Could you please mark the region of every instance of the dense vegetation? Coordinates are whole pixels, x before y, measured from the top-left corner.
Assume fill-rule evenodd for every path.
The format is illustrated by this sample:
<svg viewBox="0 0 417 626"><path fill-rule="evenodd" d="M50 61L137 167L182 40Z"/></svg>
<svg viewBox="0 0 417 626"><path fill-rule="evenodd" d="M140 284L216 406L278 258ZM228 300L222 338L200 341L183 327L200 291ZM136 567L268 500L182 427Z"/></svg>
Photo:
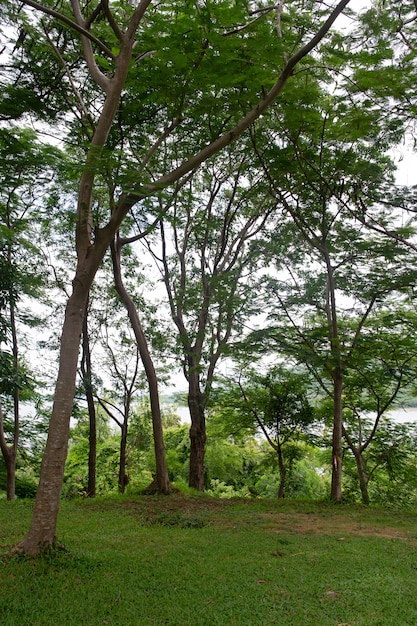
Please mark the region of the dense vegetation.
<svg viewBox="0 0 417 626"><path fill-rule="evenodd" d="M60 499L123 491L168 494L183 485L221 497L292 497L417 505L416 425L394 421L390 409L414 404L417 359L415 186L399 183L402 156L412 160L415 132L416 2L370 1L359 7L354 1L290 0L273 5L245 0L191 2L63 1L2 1L0 135L0 486L7 498L36 496L30 531L18 550L32 554L53 545ZM176 413L186 406L188 422L182 425ZM175 382L182 394L165 399Z"/></svg>

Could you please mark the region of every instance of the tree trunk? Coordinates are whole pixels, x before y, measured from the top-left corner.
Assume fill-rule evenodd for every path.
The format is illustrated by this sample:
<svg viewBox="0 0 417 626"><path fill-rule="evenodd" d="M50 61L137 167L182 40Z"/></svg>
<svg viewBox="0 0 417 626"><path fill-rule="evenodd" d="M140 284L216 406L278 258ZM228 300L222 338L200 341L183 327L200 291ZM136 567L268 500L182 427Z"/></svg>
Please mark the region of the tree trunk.
<svg viewBox="0 0 417 626"><path fill-rule="evenodd" d="M365 505L369 505L370 501L368 488L369 478L366 468L366 462L364 458L360 449L356 448L353 451L356 463L357 468L360 487L362 503Z"/></svg>
<svg viewBox="0 0 417 626"><path fill-rule="evenodd" d="M125 417L121 430L120 450L119 461L119 466L118 487L119 493L124 493L126 485L128 484L128 478L126 472L126 454L127 438L128 428L127 417Z"/></svg>
<svg viewBox="0 0 417 626"><path fill-rule="evenodd" d="M152 421L154 448L156 464L156 473L152 484L145 489L146 493L151 491L165 494L169 494L173 489L169 479L165 452L157 376L147 342L135 304L126 289L123 282L121 271L120 257L121 251L120 241L117 236L115 241L111 243L111 252L115 285L116 290L124 305L127 311L135 337L147 379L149 392Z"/></svg>
<svg viewBox="0 0 417 626"><path fill-rule="evenodd" d="M88 470L87 497L95 497L96 493L96 468L97 446L97 438L96 415L94 402L92 398L88 398L89 422L89 445Z"/></svg>
<svg viewBox="0 0 417 626"><path fill-rule="evenodd" d="M79 269L73 282L73 291L67 303L61 339L59 365L53 405L45 450L42 461L39 485L29 532L25 540L16 547L16 551L28 554L36 554L54 546L55 542L56 524L68 445L71 415L75 390L78 356L85 308L89 291L98 263L96 257L92 270L88 273Z"/></svg>
<svg viewBox="0 0 417 626"><path fill-rule="evenodd" d="M6 495L8 500L13 500L15 497L15 474L16 462L17 446L16 431L14 434L14 440L13 445L9 446L7 445L5 437L3 421L3 413L0 405L0 448L5 462L6 470Z"/></svg>
<svg viewBox="0 0 417 626"><path fill-rule="evenodd" d="M190 457L189 486L199 491L204 491L204 462L206 442L205 405L203 395L199 389L198 373L191 371L189 375L189 384L188 403L191 420L191 425L189 434L190 438Z"/></svg>
<svg viewBox="0 0 417 626"><path fill-rule="evenodd" d="M3 416L2 411L0 406L0 449L3 455L6 467L6 496L8 500L14 500L15 496L15 485L16 463L18 444L20 432L20 391L17 382L14 383L13 400L13 417L14 421L13 432L13 441L11 445L7 445L4 429ZM18 380L19 368L18 345L15 315L15 308L13 302L10 305L10 326L12 338L12 349L14 369L16 380ZM9 263L12 264L11 253L9 249Z"/></svg>
<svg viewBox="0 0 417 626"><path fill-rule="evenodd" d="M15 485L16 463L16 456L13 452L11 455L6 458L6 471L7 481L6 494L7 500L14 500L15 496Z"/></svg>
<svg viewBox="0 0 417 626"><path fill-rule="evenodd" d="M286 471L283 458L281 446L279 443L277 449L278 465L279 469L280 481L278 491L278 498L284 498L284 492L286 475Z"/></svg>
<svg viewBox="0 0 417 626"><path fill-rule="evenodd" d="M16 460L16 451L14 447L10 446L2 445L1 448L3 455L5 463L6 469L6 494L7 500L14 500L15 496L15 482Z"/></svg>
<svg viewBox="0 0 417 626"><path fill-rule="evenodd" d="M86 309L83 322L83 351L81 363L81 369L86 397L89 417L89 445L88 468L88 474L87 497L94 497L96 494L96 457L97 441L96 414L92 384L91 355L88 328L88 305Z"/></svg>
<svg viewBox="0 0 417 626"><path fill-rule="evenodd" d="M340 371L335 371L333 378L333 403L334 407L333 412L333 426L332 449L332 470L331 493L331 498L340 503L342 500L342 401L343 379L342 375Z"/></svg>

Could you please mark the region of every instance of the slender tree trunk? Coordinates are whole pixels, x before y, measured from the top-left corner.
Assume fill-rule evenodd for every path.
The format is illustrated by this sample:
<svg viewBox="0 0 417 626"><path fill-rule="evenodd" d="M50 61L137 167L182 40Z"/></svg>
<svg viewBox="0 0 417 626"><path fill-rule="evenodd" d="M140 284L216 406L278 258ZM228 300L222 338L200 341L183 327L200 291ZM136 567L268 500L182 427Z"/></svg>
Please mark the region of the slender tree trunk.
<svg viewBox="0 0 417 626"><path fill-rule="evenodd" d="M81 369L88 408L89 420L89 443L88 472L87 497L94 497L96 494L96 461L97 439L96 414L92 384L92 377L91 356L88 326L88 305L84 314L82 342L83 350L81 364Z"/></svg>
<svg viewBox="0 0 417 626"><path fill-rule="evenodd" d="M2 411L0 406L0 449L3 455L6 467L6 496L9 501L15 499L15 487L16 461L20 429L20 425L19 421L20 415L20 393L17 381L14 385L13 398L13 441L11 445L7 445L4 429L3 416ZM10 308L10 326L12 338L12 344L13 364L16 381L18 380L19 359L18 354L18 345L14 305L11 301ZM9 248L9 263L12 264L11 251Z"/></svg>
<svg viewBox="0 0 417 626"><path fill-rule="evenodd" d="M120 257L121 252L118 237L111 245L111 250L115 288L127 311L135 337L147 379L149 392L152 420L153 435L156 464L156 472L154 481L144 491L147 493L156 492L166 494L170 493L173 489L170 483L169 478L166 460L159 396L158 379L148 345L135 304L126 289L122 280Z"/></svg>
<svg viewBox="0 0 417 626"><path fill-rule="evenodd" d="M0 408L0 448L5 462L6 470L6 496L8 500L13 500L15 497L15 483L16 463L19 428L16 424L16 412L15 415L15 420L13 437L13 441L12 445L7 445L4 431L3 416L1 406Z"/></svg>
<svg viewBox="0 0 417 626"><path fill-rule="evenodd" d="M6 494L7 500L13 500L15 497L15 481L16 459L16 451L14 446L7 446L4 438L3 429L2 419L0 416L0 427L1 431L0 436L0 441L1 449L5 463L6 469Z"/></svg>
<svg viewBox="0 0 417 626"><path fill-rule="evenodd" d="M284 498L284 490L285 486L286 472L281 446L282 445L278 444L277 449L278 465L279 469L280 481L278 491L278 498Z"/></svg>
<svg viewBox="0 0 417 626"><path fill-rule="evenodd" d="M128 484L128 478L126 472L126 451L127 441L128 427L127 419L126 415L122 425L121 432L119 463L118 489L120 493L124 493L126 485Z"/></svg>
<svg viewBox="0 0 417 626"><path fill-rule="evenodd" d="M89 445L88 470L87 497L95 497L96 493L96 469L97 447L97 437L96 414L93 398L88 398L89 424Z"/></svg>
<svg viewBox="0 0 417 626"><path fill-rule="evenodd" d="M6 469L7 483L6 494L7 500L14 500L16 494L15 491L16 459L16 456L13 451L7 459L6 464Z"/></svg>
<svg viewBox="0 0 417 626"><path fill-rule="evenodd" d="M342 502L342 401L343 379L341 372L336 370L333 377L333 406L333 426L332 449L332 470L331 493L331 498L337 502Z"/></svg>
<svg viewBox="0 0 417 626"><path fill-rule="evenodd" d="M189 434L190 438L190 457L189 486L200 491L204 491L204 463L206 443L205 403L204 397L199 388L198 372L194 371L190 371L189 376L189 383L188 404L191 420L191 425Z"/></svg>
<svg viewBox="0 0 417 626"><path fill-rule="evenodd" d="M360 488L361 494L362 504L369 505L370 501L368 488L369 478L366 467L366 462L359 448L356 448L351 451L353 451L357 468Z"/></svg>

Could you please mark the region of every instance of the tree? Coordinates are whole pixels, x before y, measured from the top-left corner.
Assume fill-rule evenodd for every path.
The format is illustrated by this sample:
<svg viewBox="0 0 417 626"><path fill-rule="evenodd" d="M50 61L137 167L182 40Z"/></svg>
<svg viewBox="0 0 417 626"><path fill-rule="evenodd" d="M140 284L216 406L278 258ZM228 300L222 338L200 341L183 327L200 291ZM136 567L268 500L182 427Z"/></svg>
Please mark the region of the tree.
<svg viewBox="0 0 417 626"><path fill-rule="evenodd" d="M368 501L377 504L407 506L415 506L417 478L416 473L415 437L416 433L415 423L399 423L388 414L381 417L377 430L371 444L364 453L364 458L366 474L369 479L366 484ZM345 454L345 477L347 497L351 499L360 499L363 503L363 489L360 483L356 460L353 454ZM365 437L373 429L373 420L362 415L361 424Z"/></svg>
<svg viewBox="0 0 417 626"><path fill-rule="evenodd" d="M137 32L150 6L150 0L142 0L136 7L126 4L113 10L107 2L102 3L85 18L78 0L72 2L73 16L69 16L32 0L24 0L24 4L50 17L52 21L42 20L42 26L49 41L55 36L54 50L63 61L65 50L59 51L59 39L63 28L81 34L85 73L102 90L102 98L95 101L99 107L88 113L87 99L83 101L67 65L62 64L83 122L90 123L91 134L81 168L77 208L76 242L77 262L71 295L67 303L61 339L61 349L55 396L47 442L42 464L39 487L30 529L26 538L17 548L24 553L37 553L53 545L55 540L56 522L68 443L69 423L74 395L79 345L88 294L98 268L109 245L126 215L141 199L176 181L236 139L265 111L281 92L298 62L308 54L325 36L338 16L348 4L350 0L343 0L326 13L324 21L306 44L297 47L297 51L284 64L277 79L265 96L252 107L233 128L217 137L205 147L170 171L158 177L155 181L146 183L141 176L123 188L111 215L106 223L93 229L91 209L95 179L101 165L101 157L114 121L133 61L132 57ZM148 56L145 51L134 58L139 62Z"/></svg>
<svg viewBox="0 0 417 626"><path fill-rule="evenodd" d="M111 246L111 251L115 288L126 309L135 337L136 343L144 368L148 384L152 420L156 470L153 482L146 489L146 493L155 493L169 494L172 489L169 481L168 470L166 460L162 426L162 418L159 397L158 379L146 337L142 326L137 308L123 281L121 266L121 252L123 245L132 241L122 239L117 232Z"/></svg>
<svg viewBox="0 0 417 626"><path fill-rule="evenodd" d="M394 314L389 310L384 310L369 318L367 325L358 342L358 347L354 368L345 374L343 436L355 459L363 504L370 503L368 484L378 468L388 460L392 446L397 444L393 441L385 449L381 444L383 439L378 437L380 424L386 413L396 405L414 382L415 377L417 352L413 338L416 319L413 312L404 308L397 310ZM371 449L379 438L378 453Z"/></svg>
<svg viewBox="0 0 417 626"><path fill-rule="evenodd" d="M227 154L206 166L181 189L177 190L172 201L172 211L160 220L161 252L151 248L166 288L171 316L177 332L177 348L188 387L187 401L191 418L190 437L190 464L189 487L204 490L204 455L206 443L205 414L218 362L226 352L232 335L240 329L244 319L251 314L252 298L252 278L256 268L256 257L250 244L262 230L271 212L259 187L248 170L248 160L244 155L236 165L232 155Z"/></svg>
<svg viewBox="0 0 417 626"><path fill-rule="evenodd" d="M113 324L110 331L108 321L105 327L104 343L108 364L108 374L113 383L113 388L111 392L104 390L103 396L98 398L98 402L107 414L117 425L121 430L120 445L118 484L119 492L123 493L129 481L129 477L126 471L126 456L129 420L131 413L132 404L135 395L143 386L139 373L140 356L138 347L129 335L119 328L117 324ZM116 339L114 336L114 330L118 331ZM114 337L109 337L110 332Z"/></svg>
<svg viewBox="0 0 417 626"><path fill-rule="evenodd" d="M37 225L34 216L47 196L54 176L58 151L53 149L49 150L38 141L35 133L30 130L10 130L3 128L0 132L0 178L1 182L0 201L0 319L0 447L6 464L7 478L7 498L13 500L15 493L15 473L21 422L21 402L29 400L34 394L34 380L21 353L25 345L23 338L29 328L41 323L38 317L27 313L27 301L40 299L45 281L42 256L37 243L39 239L39 219Z"/></svg>
<svg viewBox="0 0 417 626"><path fill-rule="evenodd" d="M253 428L262 434L276 454L279 476L278 498L284 497L287 474L296 459L296 455L292 446L312 433L316 418L309 394L307 373L300 373L279 365L270 369L268 373L263 375L249 368L245 368L245 374L240 376L238 381L222 399L227 405L232 407L234 429Z"/></svg>
<svg viewBox="0 0 417 626"><path fill-rule="evenodd" d="M278 346L313 370L322 387L333 396L332 458L333 464L331 495L338 502L342 497L342 446L343 381L345 368L352 367L357 343L368 316L390 292L403 290L414 281L414 270L410 263L406 242L394 237L388 239L368 228L366 219L361 219L369 212L377 222L385 218L393 198L393 212L401 195L395 188L392 177L393 165L384 153L398 138L398 127L392 128L384 123L383 113L355 103L353 110L347 110L345 99L324 92L320 82L309 77L300 93L300 106L296 109L284 109L283 114L289 117L286 127L261 124L252 133L255 150L283 216L267 254L275 248L276 268L281 277L270 279L271 301L278 320L283 313L292 330L275 329ZM356 127L348 125L351 115L359 122ZM357 317L355 329L348 323L353 314ZM365 190L372 200L364 201L361 189ZM405 228L403 234L409 237L413 229ZM402 193L402 205L408 196Z"/></svg>

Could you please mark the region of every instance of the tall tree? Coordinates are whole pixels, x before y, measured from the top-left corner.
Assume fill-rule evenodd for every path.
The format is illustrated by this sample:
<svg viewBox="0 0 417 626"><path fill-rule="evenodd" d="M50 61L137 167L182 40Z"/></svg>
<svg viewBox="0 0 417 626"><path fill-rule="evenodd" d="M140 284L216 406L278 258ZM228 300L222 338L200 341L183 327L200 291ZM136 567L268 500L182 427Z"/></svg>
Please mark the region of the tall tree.
<svg viewBox="0 0 417 626"><path fill-rule="evenodd" d="M111 246L111 253L115 288L127 311L147 380L149 393L152 423L156 470L153 482L146 489L146 493L159 493L168 494L172 489L170 484L164 446L162 420L160 403L158 378L145 333L139 315L138 310L132 297L125 285L122 274L121 259L122 246L132 242L130 239L123 240L117 232Z"/></svg>
<svg viewBox="0 0 417 626"><path fill-rule="evenodd" d="M188 406L191 418L190 437L190 465L189 486L199 490L204 490L204 457L206 442L205 414L218 362L225 355L233 333L240 331L244 319L250 315L253 305L251 293L253 275L256 269L256 258L251 243L261 232L271 212L271 207L256 180L248 170L248 160L245 156L236 164L232 155L224 154L214 162L207 165L176 193L172 201L172 209L160 220L161 252L153 251L153 255L158 264L167 293L170 311L177 335L177 348L188 387Z"/></svg>
<svg viewBox="0 0 417 626"><path fill-rule="evenodd" d="M300 91L300 106L295 110L284 109L281 113L289 118L282 132L280 123L274 125L272 112L270 127L262 123L253 135L254 148L284 217L277 230L275 247L276 265L283 279L271 279L273 306L277 303L295 332L292 338L294 346L303 346L298 358L313 368L321 384L325 387L321 372L326 371L331 383L333 402L333 465L331 495L337 501L342 500L343 394L344 369L351 366L358 339L369 315L388 292L401 289L414 280L414 271L404 242L371 234L362 218L369 206L363 202L360 190L365 188L373 199L368 208L378 222L389 211L390 203L382 201L388 189L391 197L399 196L393 191L392 163L383 153L398 140L398 130L384 124L382 112L369 111L365 103L348 110L343 98L323 92L320 82L309 77ZM356 316L356 330L345 323L354 312ZM355 127L349 126L352 116L357 122Z"/></svg>

